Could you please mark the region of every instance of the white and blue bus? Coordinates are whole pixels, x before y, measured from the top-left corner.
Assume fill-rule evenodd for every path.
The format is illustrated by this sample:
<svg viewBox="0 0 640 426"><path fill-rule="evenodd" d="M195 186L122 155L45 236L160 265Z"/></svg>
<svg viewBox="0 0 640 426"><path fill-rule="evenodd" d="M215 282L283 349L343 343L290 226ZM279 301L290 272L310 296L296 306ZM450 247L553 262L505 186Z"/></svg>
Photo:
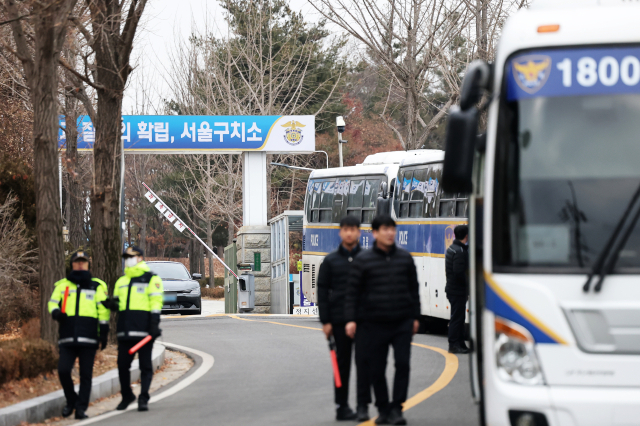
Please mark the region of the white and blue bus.
<svg viewBox="0 0 640 426"><path fill-rule="evenodd" d="M345 215L357 215L362 223L361 246L369 249L373 242L370 224L376 213L388 213L397 220L397 244L412 253L418 272L422 314L425 318L430 317L449 319L450 309L444 290L445 285L444 252L453 241L453 228L458 224L466 223L468 203L465 195L442 192L440 185L444 152L436 150L417 150L380 153L367 157L363 163L356 166L312 171L307 189L303 230L303 273L302 288L306 298L313 302L317 302L316 279L320 265L325 255L337 248L339 244L339 222Z"/></svg>
<svg viewBox="0 0 640 426"><path fill-rule="evenodd" d="M473 351L471 355L473 393L481 408L481 425L504 426L640 425L640 224L640 105L640 2L620 0L538 0L506 21L493 65L478 61L469 66L461 88L460 105L450 110L442 185L446 190L470 192L470 251L471 286L470 323ZM486 137L478 137L478 119L482 109L488 107Z"/></svg>

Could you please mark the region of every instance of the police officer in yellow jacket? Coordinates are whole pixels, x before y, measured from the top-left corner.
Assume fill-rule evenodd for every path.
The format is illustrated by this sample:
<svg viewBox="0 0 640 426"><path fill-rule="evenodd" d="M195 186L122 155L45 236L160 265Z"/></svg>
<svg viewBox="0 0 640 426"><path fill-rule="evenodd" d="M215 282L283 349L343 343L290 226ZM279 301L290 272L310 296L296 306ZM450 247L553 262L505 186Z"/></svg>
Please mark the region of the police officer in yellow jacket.
<svg viewBox="0 0 640 426"><path fill-rule="evenodd" d="M106 348L109 329L109 310L102 304L107 298L107 285L102 281L93 277L89 271L89 259L85 252L77 251L71 255L71 271L67 277L55 283L54 290L48 303L48 309L54 319L59 322L59 355L58 374L66 399L66 405L63 409L62 416L66 417L72 414L75 408L75 419L83 419L87 417L85 413L89 403L95 354L100 342L101 349ZM75 392L71 374L76 358L79 359L80 384L79 395Z"/></svg>
<svg viewBox="0 0 640 426"><path fill-rule="evenodd" d="M138 411L148 411L149 390L153 374L152 361L152 349L155 338L161 335L161 331L159 327L161 310L163 305L163 283L159 276L153 274L150 269L144 261L142 250L135 246L130 246L124 251L123 256L125 263L125 275L119 278L115 285L114 298L118 298L119 312L117 327L118 349L118 367L122 396L122 400L116 409L123 410L136 399L130 387L130 367L135 355L130 355L128 350L150 334L153 339L138 350L141 375L141 391L138 402Z"/></svg>

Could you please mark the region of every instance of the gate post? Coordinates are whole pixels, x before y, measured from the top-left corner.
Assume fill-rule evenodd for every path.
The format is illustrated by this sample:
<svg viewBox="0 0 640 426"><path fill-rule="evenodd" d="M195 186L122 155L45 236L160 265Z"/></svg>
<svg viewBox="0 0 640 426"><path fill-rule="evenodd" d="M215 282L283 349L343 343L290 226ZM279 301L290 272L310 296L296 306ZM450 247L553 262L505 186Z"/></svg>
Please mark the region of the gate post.
<svg viewBox="0 0 640 426"><path fill-rule="evenodd" d="M225 305L225 313L237 313L237 279L225 269L224 287ZM224 261L237 275L237 254L236 239L233 239L233 243L224 249Z"/></svg>

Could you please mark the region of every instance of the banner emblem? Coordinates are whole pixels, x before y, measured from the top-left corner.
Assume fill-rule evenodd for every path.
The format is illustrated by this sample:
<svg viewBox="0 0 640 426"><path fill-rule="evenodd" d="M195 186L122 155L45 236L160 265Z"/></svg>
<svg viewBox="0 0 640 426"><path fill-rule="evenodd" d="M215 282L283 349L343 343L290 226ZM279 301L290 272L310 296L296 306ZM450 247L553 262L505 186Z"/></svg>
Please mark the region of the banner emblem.
<svg viewBox="0 0 640 426"><path fill-rule="evenodd" d="M292 120L281 126L284 127L289 127L285 131L284 139L288 144L293 146L298 145L303 141L303 137L301 127L306 127L305 125L296 120Z"/></svg>
<svg viewBox="0 0 640 426"><path fill-rule="evenodd" d="M549 56L543 55L528 55L513 60L513 75L516 82L521 89L530 94L535 93L542 88L549 78L552 60Z"/></svg>

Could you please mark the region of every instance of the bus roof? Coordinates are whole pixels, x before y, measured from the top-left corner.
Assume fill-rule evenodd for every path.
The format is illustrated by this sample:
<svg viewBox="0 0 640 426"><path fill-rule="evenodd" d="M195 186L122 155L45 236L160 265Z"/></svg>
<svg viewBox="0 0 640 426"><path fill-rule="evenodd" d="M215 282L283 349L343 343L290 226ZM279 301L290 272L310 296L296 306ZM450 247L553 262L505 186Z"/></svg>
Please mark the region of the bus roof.
<svg viewBox="0 0 640 426"><path fill-rule="evenodd" d="M398 170L398 164L380 164L368 165L360 164L355 166L341 167L325 169L318 169L312 172L309 179L327 178L330 177L366 175L385 174L395 176Z"/></svg>
<svg viewBox="0 0 640 426"><path fill-rule="evenodd" d="M419 150L401 151L383 152L370 155L366 157L362 165L385 164L396 164L405 163L409 160L418 159L422 162L441 161L440 155L443 155L443 151L440 150L424 149Z"/></svg>
<svg viewBox="0 0 640 426"><path fill-rule="evenodd" d="M509 55L517 51L528 49L574 46L588 46L636 43L640 40L640 26L637 21L639 2L624 0L535 0L528 9L522 9L507 19L500 40L496 57L495 88L501 87L502 67ZM558 30L549 32L539 31L540 27L558 25Z"/></svg>
<svg viewBox="0 0 640 426"><path fill-rule="evenodd" d="M444 151L438 150L427 150L430 151L429 155L418 156L410 157L401 162L400 166L406 166L411 165L424 164L438 162L442 162L444 159Z"/></svg>

